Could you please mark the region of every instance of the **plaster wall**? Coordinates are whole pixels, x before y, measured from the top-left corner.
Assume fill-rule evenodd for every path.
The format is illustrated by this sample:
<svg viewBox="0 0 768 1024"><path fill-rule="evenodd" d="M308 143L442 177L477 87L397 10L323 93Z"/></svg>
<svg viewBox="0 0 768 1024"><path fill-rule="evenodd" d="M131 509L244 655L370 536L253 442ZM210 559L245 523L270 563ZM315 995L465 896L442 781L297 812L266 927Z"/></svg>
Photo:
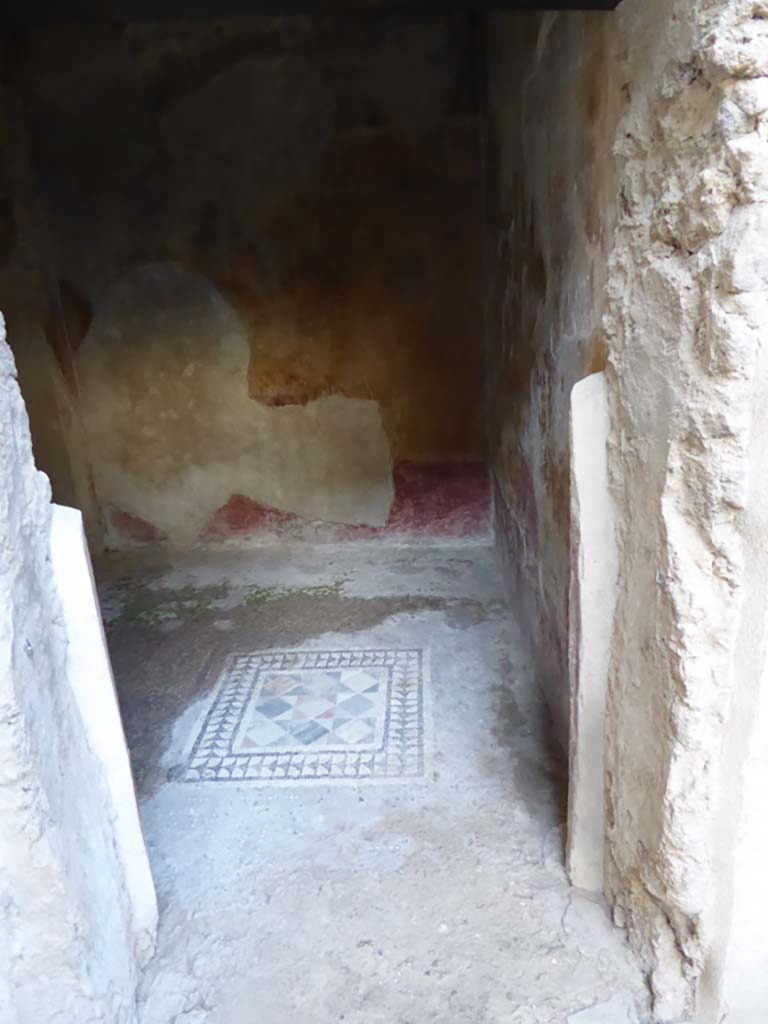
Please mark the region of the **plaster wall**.
<svg viewBox="0 0 768 1024"><path fill-rule="evenodd" d="M66 377L52 347L46 329L48 304L39 267L26 265L18 255L0 274L0 292L17 370L18 379L29 418L35 463L48 477L52 488L60 502L83 510L89 536L97 548L101 544L103 533L103 516L94 489L89 446L84 429L78 397Z"/></svg>
<svg viewBox="0 0 768 1024"><path fill-rule="evenodd" d="M205 279L172 263L146 265L117 282L104 301L77 355L81 407L87 432L97 442L92 445L95 485L102 502L148 521L173 543L195 543L222 502L222 497L241 493L260 503L311 519L383 526L393 499L389 448L377 402L328 395L304 405L273 408L251 400L247 392L248 342L240 317Z"/></svg>
<svg viewBox="0 0 768 1024"><path fill-rule="evenodd" d="M339 417L354 427L362 451L379 448L383 435L392 465L476 464L484 460L482 317L482 166L475 80L476 48L465 17L266 18L86 25L28 34L16 69L38 210L47 232L50 264L69 348L73 400L78 403L81 368L86 380L88 413L93 407L93 350L102 346L102 363L114 352L102 330L116 292L125 282L140 283L142 268L170 263L193 274L222 299L238 318L245 354L239 369L240 436L249 438L255 417L273 449L285 443L288 464L295 423L314 419L315 451L324 446L323 463L333 459ZM324 500L281 500L268 464L261 487L253 487L254 469L217 473L203 437L190 406L182 414L174 398L189 379L171 338L161 367L153 360L163 333L155 328L150 339L132 338L133 373L142 377L188 439L182 457L205 484L207 505L222 509L233 496L248 496L276 512L381 527L387 517L366 507L370 476L380 477L378 462L363 473L341 512L329 477ZM156 479L164 469L153 448L110 428L87 438L96 476L103 481L116 446L123 451L109 473L119 475L126 458ZM157 502L142 510L134 501L117 511L142 520L133 533L170 535L189 526L178 507L176 523L151 518ZM197 351L197 378L211 377L211 394L225 371L217 336ZM208 406L210 433L219 437L234 414L223 395ZM120 378L121 369L102 375L103 404L131 387ZM193 318L195 302L168 312L171 319ZM249 459L248 440L232 448L233 462ZM138 310L154 307L152 292L135 296ZM111 542L129 521L120 515L110 525ZM113 503L114 487L98 497L102 509ZM30 415L37 420L34 391L30 389ZM306 471L307 460L294 464L295 475ZM169 488L164 505L172 508L175 494Z"/></svg>
<svg viewBox="0 0 768 1024"><path fill-rule="evenodd" d="M33 465L28 423L2 326L0 344L0 693L0 948L3 952L0 992L0 1018L13 1024L65 1021L75 1024L136 1024L135 990L138 964L151 952L151 934L138 944L129 895L113 832L114 810L101 765L89 745L77 704L67 679L67 638L49 557L51 512L49 482Z"/></svg>
<svg viewBox="0 0 768 1024"><path fill-rule="evenodd" d="M87 447L76 399L77 390L66 335L66 326L55 283L50 274L47 233L41 217L30 166L25 123L18 95L6 79L0 87L0 304L6 320L20 384L30 420L36 464L46 474L59 501L83 509L92 539L98 544L101 538L101 516L94 496Z"/></svg>
<svg viewBox="0 0 768 1024"><path fill-rule="evenodd" d="M489 341L495 369L492 418L501 530L539 653L539 669L563 742L567 737L566 624L568 509L565 479L567 395L574 380L605 365L611 414L609 473L617 511L618 592L613 634L606 725L606 892L649 968L656 1020L752 1023L764 993L765 950L752 940L767 912L759 876L762 812L755 803L766 745L763 685L765 618L764 444L766 291L766 92L768 7L739 0L626 1L611 15L547 15L493 20L489 31L491 82L498 136L503 226L495 325Z"/></svg>
<svg viewBox="0 0 768 1024"><path fill-rule="evenodd" d="M768 817L764 814L765 780L768 775L768 652L768 589L766 578L768 534L768 473L764 440L768 433L768 397L763 386L757 394L749 447L750 467L744 540L745 560L745 596L739 628L735 673L741 684L734 695L731 719L723 745L724 756L717 799L725 827L734 839L733 861L729 863L730 844L720 843L714 862L714 875L733 890L732 920L728 922L728 902L714 925L722 941L705 979L710 988L722 988L722 1000L734 1020L760 1020L768 1003L768 976L763 938L765 910L768 905L768 878L765 868L765 852L768 847ZM753 371L762 381L768 379L768 348L761 344ZM737 791L741 800L732 799Z"/></svg>
<svg viewBox="0 0 768 1024"><path fill-rule="evenodd" d="M616 173L611 153L619 116L627 101L617 60L622 42L611 15L507 15L489 18L486 34L495 201L490 204L494 271L489 309L488 360L491 453L497 493L497 534L528 635L536 637L536 662L562 745L568 736L567 606L569 586L569 398L574 382L606 366L601 321L617 205Z"/></svg>

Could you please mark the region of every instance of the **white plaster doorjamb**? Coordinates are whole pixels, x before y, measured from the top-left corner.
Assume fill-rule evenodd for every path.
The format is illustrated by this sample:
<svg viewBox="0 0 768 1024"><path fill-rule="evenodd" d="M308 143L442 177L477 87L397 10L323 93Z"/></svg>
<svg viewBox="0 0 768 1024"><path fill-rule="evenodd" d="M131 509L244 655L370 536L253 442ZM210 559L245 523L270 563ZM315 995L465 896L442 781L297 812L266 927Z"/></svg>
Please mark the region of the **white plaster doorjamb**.
<svg viewBox="0 0 768 1024"><path fill-rule="evenodd" d="M605 825L604 768L604 727L612 629L616 597L617 555L614 536L615 516L608 480L607 445L610 426L605 373L597 372L574 385L571 395L571 571L569 597L569 625L570 729L567 865L572 885L594 893L603 893Z"/></svg>
<svg viewBox="0 0 768 1024"><path fill-rule="evenodd" d="M141 966L153 953L158 914L156 896L139 817L131 768L121 720L114 682L80 510L54 504L51 531L51 555L54 577L61 601L67 634L67 678L78 705L90 747L102 765L113 806L115 844L123 869L131 908L135 958Z"/></svg>

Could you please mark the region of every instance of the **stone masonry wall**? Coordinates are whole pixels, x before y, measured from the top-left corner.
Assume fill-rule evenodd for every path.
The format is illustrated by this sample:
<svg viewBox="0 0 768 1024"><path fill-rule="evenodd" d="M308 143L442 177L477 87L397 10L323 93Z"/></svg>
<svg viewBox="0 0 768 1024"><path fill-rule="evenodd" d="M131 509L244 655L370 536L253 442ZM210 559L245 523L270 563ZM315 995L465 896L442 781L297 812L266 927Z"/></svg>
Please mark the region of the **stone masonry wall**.
<svg viewBox="0 0 768 1024"><path fill-rule="evenodd" d="M141 949L134 947L129 900L115 848L109 815L110 801L101 769L89 748L77 708L66 680L66 640L49 558L50 494L47 478L36 470L32 458L28 422L16 379L13 359L4 339L4 326L0 319L0 909L0 949L1 953L0 1018L9 1024L48 1024L136 1024L135 990L137 962L151 950L152 936L146 936Z"/></svg>
<svg viewBox="0 0 768 1024"><path fill-rule="evenodd" d="M501 526L561 739L567 738L566 608L568 571L567 416L571 384L592 370L606 367L611 405L610 470L618 517L619 586L606 723L607 891L619 920L648 964L656 1020L754 1024L766 1006L765 956L751 937L768 910L756 867L761 817L751 773L766 762L765 716L757 715L765 688L766 550L764 413L768 376L764 352L768 310L767 143L768 5L750 0L625 0L614 14L502 18L491 26L491 80L500 153L502 208L505 218L491 347L495 370L492 416ZM526 37L530 50L510 60L515 41Z"/></svg>
<svg viewBox="0 0 768 1024"><path fill-rule="evenodd" d="M611 263L606 327L614 422L612 474L622 513L618 537L621 566L608 715L609 893L653 967L652 982L659 1020L675 1020L686 1014L700 1021L754 1021L746 994L765 973L765 957L755 947L731 966L741 977L740 992L722 990L724 964L746 921L738 918L732 892L735 858L740 855L739 814L764 814L757 804L745 809L745 756L755 739L753 722L764 684L766 604L766 522L762 482L766 472L763 411L768 393L765 347L768 275L768 156L764 126L768 100L768 4L706 2L657 5L666 46L645 59L645 81L619 127L616 149L620 174L621 216ZM623 14L629 39L637 39L648 15L630 4ZM752 912L763 916L767 907L755 900Z"/></svg>

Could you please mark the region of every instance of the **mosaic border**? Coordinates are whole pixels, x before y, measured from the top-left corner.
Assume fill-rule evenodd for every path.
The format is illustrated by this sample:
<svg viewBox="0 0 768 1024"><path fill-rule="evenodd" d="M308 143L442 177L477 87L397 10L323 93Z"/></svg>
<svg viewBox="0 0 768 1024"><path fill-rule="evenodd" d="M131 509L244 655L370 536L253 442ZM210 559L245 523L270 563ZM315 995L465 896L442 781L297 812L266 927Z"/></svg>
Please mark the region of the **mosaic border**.
<svg viewBox="0 0 768 1024"><path fill-rule="evenodd" d="M421 648L401 649L375 648L371 649L264 651L230 655L216 686L213 697L201 723L197 726L182 778L183 782L295 782L404 780L422 778L425 773L426 684L428 680L426 652ZM325 750L296 749L254 753L235 753L232 746L263 670L360 668L361 667L389 668L389 679L382 741L377 750L357 751L332 748Z"/></svg>

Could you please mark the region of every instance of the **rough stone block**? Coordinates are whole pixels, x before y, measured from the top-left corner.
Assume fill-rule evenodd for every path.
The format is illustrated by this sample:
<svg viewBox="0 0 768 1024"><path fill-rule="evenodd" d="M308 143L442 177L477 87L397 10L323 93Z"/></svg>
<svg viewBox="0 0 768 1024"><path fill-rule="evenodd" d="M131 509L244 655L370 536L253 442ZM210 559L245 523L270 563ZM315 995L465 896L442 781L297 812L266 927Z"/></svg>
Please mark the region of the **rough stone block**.
<svg viewBox="0 0 768 1024"><path fill-rule="evenodd" d="M606 1002L594 1005L569 1016L566 1024L635 1024L638 1020L637 1009L630 997L623 995L616 995Z"/></svg>
<svg viewBox="0 0 768 1024"><path fill-rule="evenodd" d="M722 285L725 290L732 293L762 291L768 287L768 207L760 204L735 209L727 229L722 236L720 252L720 273Z"/></svg>

